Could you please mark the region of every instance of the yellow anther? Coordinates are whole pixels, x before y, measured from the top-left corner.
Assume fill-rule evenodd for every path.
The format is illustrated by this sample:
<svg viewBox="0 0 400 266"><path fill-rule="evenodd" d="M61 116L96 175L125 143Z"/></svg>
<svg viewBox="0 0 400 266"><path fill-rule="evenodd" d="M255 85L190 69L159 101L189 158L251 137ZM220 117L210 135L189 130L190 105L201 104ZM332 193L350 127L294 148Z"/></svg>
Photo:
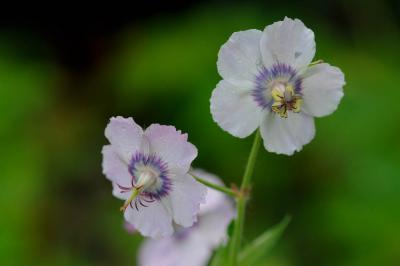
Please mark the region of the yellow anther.
<svg viewBox="0 0 400 266"><path fill-rule="evenodd" d="M288 114L287 116L287 110L286 105L281 103L282 102L274 102L271 108L272 108L273 111L278 114L283 118L287 118Z"/></svg>
<svg viewBox="0 0 400 266"><path fill-rule="evenodd" d="M300 96L295 93L294 88L291 84L279 84L272 89L271 94L274 101L271 107L272 110L283 118L288 118L288 110L298 113L302 104L302 100Z"/></svg>
<svg viewBox="0 0 400 266"><path fill-rule="evenodd" d="M273 98L275 102L277 102L281 101L284 97L284 92L283 92L276 88L275 87L272 91L272 93L271 93Z"/></svg>
<svg viewBox="0 0 400 266"><path fill-rule="evenodd" d="M285 93L289 93L292 97L295 93L294 92L294 89L292 85L291 84L287 84L285 88Z"/></svg>
<svg viewBox="0 0 400 266"><path fill-rule="evenodd" d="M296 113L300 112L301 108L300 108L303 102L303 100L302 99L298 97L298 98L296 97L293 101L292 107L291 107L292 109L291 110Z"/></svg>

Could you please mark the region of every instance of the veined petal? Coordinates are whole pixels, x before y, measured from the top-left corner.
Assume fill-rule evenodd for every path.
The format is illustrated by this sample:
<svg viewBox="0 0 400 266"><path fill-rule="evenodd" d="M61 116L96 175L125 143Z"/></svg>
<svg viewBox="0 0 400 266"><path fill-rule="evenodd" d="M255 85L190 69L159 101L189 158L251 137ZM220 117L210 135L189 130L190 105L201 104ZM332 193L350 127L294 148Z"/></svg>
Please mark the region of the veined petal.
<svg viewBox="0 0 400 266"><path fill-rule="evenodd" d="M300 151L304 145L308 143L313 139L315 132L314 119L306 114L289 112L287 118L282 118L278 115L274 113L269 113L265 117L260 129L262 138L264 142L264 146L268 151L280 154L292 155L296 151Z"/></svg>
<svg viewBox="0 0 400 266"><path fill-rule="evenodd" d="M143 131L141 127L136 124L132 118L124 118L119 116L117 117L111 117L110 121L105 130L105 135L110 142L114 149L122 159L128 164L134 152L139 151L142 147Z"/></svg>
<svg viewBox="0 0 400 266"><path fill-rule="evenodd" d="M261 31L253 29L233 33L229 39L221 48L218 55L217 65L219 74L225 79L233 82L249 84L253 82L258 73L258 69L261 63L261 57L259 45L262 33Z"/></svg>
<svg viewBox="0 0 400 266"><path fill-rule="evenodd" d="M129 207L126 209L124 214L126 221L133 225L142 235L154 238L159 238L164 237L171 236L173 232L172 222L172 218L160 202L156 201L146 207L142 207L138 210Z"/></svg>
<svg viewBox="0 0 400 266"><path fill-rule="evenodd" d="M193 160L197 157L197 150L195 146L187 141L187 134L182 134L181 131L177 131L174 126L168 126L156 124L153 124L146 129L144 134L149 142L151 152L158 155L166 161L168 165L168 169L175 175L181 175L187 173Z"/></svg>
<svg viewBox="0 0 400 266"><path fill-rule="evenodd" d="M206 192L207 194L207 189L205 186L198 182L191 176L188 174L183 177L174 180L173 187L169 197L171 202L173 218L176 223L184 227L192 226L194 222L196 222L200 207L200 204L205 202Z"/></svg>
<svg viewBox="0 0 400 266"><path fill-rule="evenodd" d="M313 31L307 28L301 20L286 18L282 21L276 22L266 27L261 37L260 46L261 53L264 65L268 68L277 62L287 64L297 69L308 65L312 60L315 54L315 50L316 48Z"/></svg>
<svg viewBox="0 0 400 266"><path fill-rule="evenodd" d="M123 160L113 149L113 145L104 145L102 151L103 157L102 166L103 170L103 174L113 183L113 195L121 199L125 199L129 197L129 193L120 193L121 189L118 188L118 185L126 187L131 187L131 176L128 170L128 166Z"/></svg>
<svg viewBox="0 0 400 266"><path fill-rule="evenodd" d="M251 94L250 90L246 91L239 87L225 80L221 80L217 85L212 94L210 102L211 102L211 113L215 122L223 129L233 135L240 138L244 138L248 136L257 129L260 124L263 111L261 107L257 105Z"/></svg>
<svg viewBox="0 0 400 266"><path fill-rule="evenodd" d="M325 63L321 64L318 64L307 69L304 75L302 83L303 87L302 91L304 103L302 107L301 107L307 114L318 117L328 115L335 111L343 95L343 87L345 84L344 75L342 71L338 68Z"/></svg>

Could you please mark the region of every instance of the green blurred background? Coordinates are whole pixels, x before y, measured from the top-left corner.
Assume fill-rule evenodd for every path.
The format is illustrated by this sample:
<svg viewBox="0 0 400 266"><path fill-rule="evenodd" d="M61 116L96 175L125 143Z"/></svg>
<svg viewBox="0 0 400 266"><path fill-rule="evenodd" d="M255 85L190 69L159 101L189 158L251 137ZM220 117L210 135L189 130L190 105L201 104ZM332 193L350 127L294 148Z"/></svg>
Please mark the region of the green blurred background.
<svg viewBox="0 0 400 266"><path fill-rule="evenodd" d="M400 265L400 142L400 78L400 5L398 1L331 1L306 0L299 2L285 1L155 2L138 4L135 8L102 6L100 11L63 14L65 10L49 12L31 10L27 15L3 11L0 28L0 190L0 265L135 265L136 253L141 237L127 234L124 230L122 217L118 209L122 203L111 195L111 186L101 173L101 147L105 144L104 129L110 117L116 115L131 116L144 127L154 123L171 124L189 134L189 140L199 148L199 155L194 164L222 177L227 184L240 180L252 140L241 140L224 133L212 120L209 110L209 96L220 78L215 67L218 49L233 32L253 28L260 29L286 16L299 18L315 32L317 45L316 59L322 59L341 68L346 76L345 96L336 112L331 116L316 120L317 132L315 139L300 152L290 157L260 152L254 177L254 192L249 207L245 232L246 242L290 212L293 219L284 237L260 265L277 266L351 266Z"/></svg>

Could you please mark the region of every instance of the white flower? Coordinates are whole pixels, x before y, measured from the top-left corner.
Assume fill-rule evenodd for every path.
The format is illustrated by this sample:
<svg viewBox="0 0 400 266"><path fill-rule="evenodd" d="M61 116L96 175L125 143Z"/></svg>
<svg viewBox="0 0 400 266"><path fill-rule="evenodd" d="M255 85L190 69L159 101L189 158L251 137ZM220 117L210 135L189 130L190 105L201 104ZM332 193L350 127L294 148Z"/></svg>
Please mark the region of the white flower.
<svg viewBox="0 0 400 266"><path fill-rule="evenodd" d="M229 224L234 217L235 213L232 202L223 194L215 190L209 189L206 198L206 204L201 205L198 221L195 225L190 228L178 228L172 237L160 239L146 239L139 250L138 266L201 266L206 265L214 249L223 243L227 240L227 228ZM217 184L222 185L222 183L217 177L200 170L195 170L192 174Z"/></svg>
<svg viewBox="0 0 400 266"><path fill-rule="evenodd" d="M197 155L197 148L187 141L187 134L183 134L172 126L165 126L157 124L150 125L145 131L130 118L117 117L111 119L104 132L111 145L103 146L103 172L113 185L113 195L125 201L123 208L125 220L134 226L142 235L152 237L162 237L169 236L174 232L173 223L186 227L192 226L196 222L200 204L205 200L206 187L196 181L188 173L191 163Z"/></svg>
<svg viewBox="0 0 400 266"><path fill-rule="evenodd" d="M320 117L332 113L337 107L343 95L344 77L343 73L337 68L324 63L310 65L315 53L314 33L299 20L286 18L282 21L276 22L266 27L264 31L250 30L233 33L227 42L220 48L217 65L219 74L223 77L214 90L211 99L211 112L214 120L220 127L234 136L242 138L247 137L259 127L266 150L276 153L291 155L296 151L300 151L304 145L310 142L315 134L315 130L313 117Z"/></svg>

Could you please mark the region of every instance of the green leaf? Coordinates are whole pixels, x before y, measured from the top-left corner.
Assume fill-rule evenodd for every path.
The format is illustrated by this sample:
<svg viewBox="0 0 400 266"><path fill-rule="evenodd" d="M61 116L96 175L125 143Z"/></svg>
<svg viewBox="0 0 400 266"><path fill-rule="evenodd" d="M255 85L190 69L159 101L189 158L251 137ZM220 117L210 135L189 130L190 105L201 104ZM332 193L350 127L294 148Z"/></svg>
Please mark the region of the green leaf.
<svg viewBox="0 0 400 266"><path fill-rule="evenodd" d="M242 250L239 255L239 266L250 266L255 264L259 260L267 253L268 253L275 244L279 240L290 221L290 216L285 216L285 218L279 223L271 228L267 230L255 239Z"/></svg>
<svg viewBox="0 0 400 266"><path fill-rule="evenodd" d="M227 246L220 246L215 253L209 265L210 266L225 266L225 265L227 262L226 258L227 254Z"/></svg>

